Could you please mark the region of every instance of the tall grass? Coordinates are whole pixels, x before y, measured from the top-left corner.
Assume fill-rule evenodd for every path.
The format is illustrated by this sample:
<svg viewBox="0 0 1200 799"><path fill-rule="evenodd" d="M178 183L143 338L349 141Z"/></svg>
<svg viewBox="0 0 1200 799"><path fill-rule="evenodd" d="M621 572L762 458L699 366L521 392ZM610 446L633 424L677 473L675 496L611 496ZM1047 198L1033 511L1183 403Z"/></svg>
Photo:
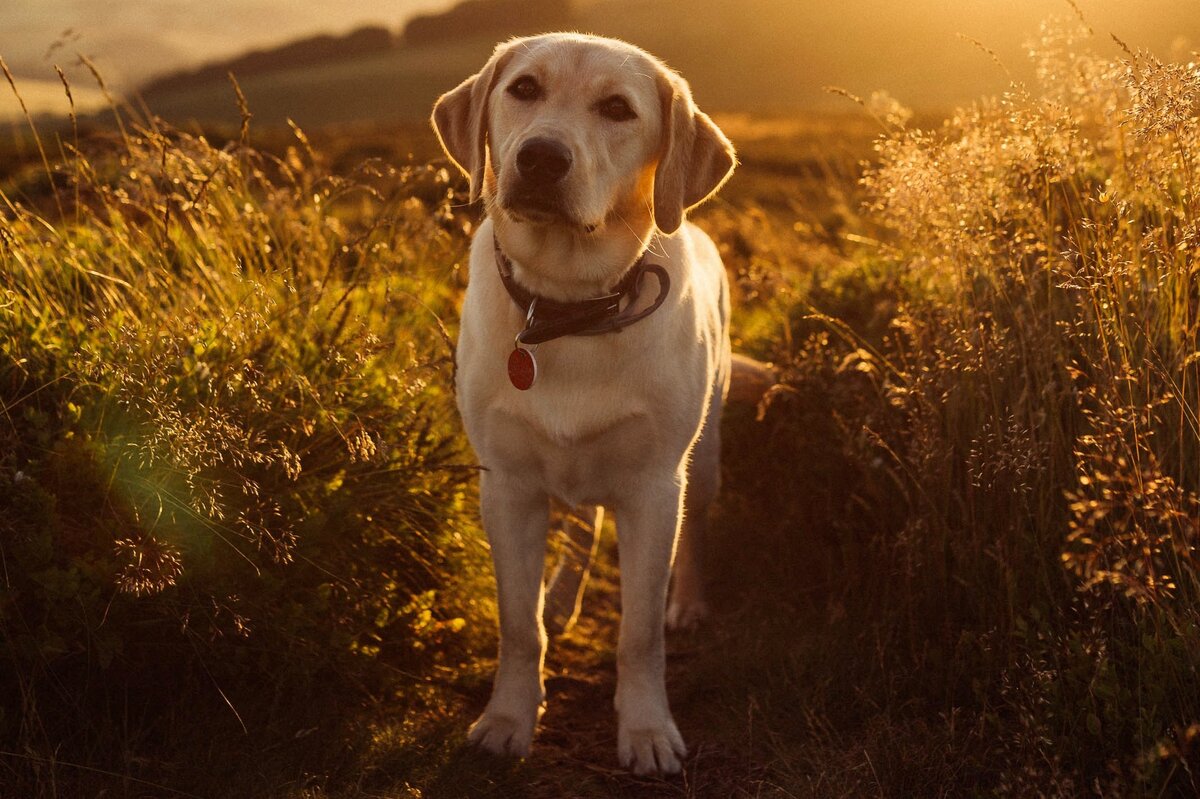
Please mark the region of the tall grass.
<svg viewBox="0 0 1200 799"><path fill-rule="evenodd" d="M452 358L442 317L451 312L464 222L451 212L447 172L426 166L393 167L373 160L337 176L300 130L277 157L250 148L247 129L224 145L116 110L122 132L37 140L37 150L60 152L15 172L0 188L0 742L0 783L24 795L78 795L90 774L98 787L129 779L166 780L163 764L181 737L230 735L231 752L271 745L266 730L307 718L331 747L336 704L395 690L397 670L423 674L454 649L471 609L450 586L450 571L476 568L462 533L470 470L447 397ZM220 768L204 759L169 781L183 786L220 785Z"/></svg>
<svg viewBox="0 0 1200 799"><path fill-rule="evenodd" d="M1093 55L1086 31L1049 25L1031 46L1040 82L958 111L938 129L909 129L903 116L890 121L862 181L863 211L848 215L845 233L790 246L793 260L827 265L801 271L803 292L785 310L791 344L773 347L785 375L762 411L781 471L730 480L782 512L772 561L812 579L827 598L815 614L827 652L784 675L782 689L805 697L811 739L849 748L844 731L863 724L859 748L875 752L878 787L935 796L967 788L1014 796L1157 795L1198 791L1196 739L1200 726L1200 567L1195 550L1200 526L1200 236L1200 69L1125 49L1121 59ZM921 729L922 752L897 756L880 741L879 717L888 736L899 728ZM764 453L733 450L734 463L761 459ZM848 777L832 779L849 793L865 788Z"/></svg>

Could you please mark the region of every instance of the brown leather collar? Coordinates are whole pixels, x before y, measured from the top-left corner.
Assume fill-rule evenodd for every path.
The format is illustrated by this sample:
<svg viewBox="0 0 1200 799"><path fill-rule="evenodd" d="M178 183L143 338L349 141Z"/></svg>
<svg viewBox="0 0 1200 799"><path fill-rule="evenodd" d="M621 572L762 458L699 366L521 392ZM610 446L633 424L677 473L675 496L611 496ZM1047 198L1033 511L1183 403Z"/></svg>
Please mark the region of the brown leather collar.
<svg viewBox="0 0 1200 799"><path fill-rule="evenodd" d="M560 302L534 294L516 281L512 273L512 263L504 253L498 241L494 237L495 257L500 278L512 300L526 315L526 327L517 337L517 345L535 345L568 335L597 335L618 331L648 316L660 307L669 292L670 279L662 265L646 263L644 253L627 271L611 293L575 302ZM639 312L630 313L639 296L641 279L646 272L651 272L658 278L660 285L659 295L649 307ZM622 303L627 297L628 301L622 311Z"/></svg>

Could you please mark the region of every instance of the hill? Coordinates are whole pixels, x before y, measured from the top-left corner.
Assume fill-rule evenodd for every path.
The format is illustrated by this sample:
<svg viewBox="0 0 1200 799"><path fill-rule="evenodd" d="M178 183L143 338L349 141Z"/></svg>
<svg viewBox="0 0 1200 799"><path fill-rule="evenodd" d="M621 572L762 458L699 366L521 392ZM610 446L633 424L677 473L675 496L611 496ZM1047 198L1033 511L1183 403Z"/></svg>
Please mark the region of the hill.
<svg viewBox="0 0 1200 799"><path fill-rule="evenodd" d="M409 20L398 37L379 27L362 28L343 37L319 36L205 65L197 70L177 73L147 83L139 92L155 113L175 121L233 123L239 118L227 77L231 72L238 78L259 124L279 125L291 118L306 128L360 121L385 122L408 121L425 117L436 96L482 64L497 40L546 30L578 27L580 22L568 0L467 0L442 13L419 15Z"/></svg>
<svg viewBox="0 0 1200 799"><path fill-rule="evenodd" d="M538 30L569 28L627 39L660 55L692 81L699 101L709 111L768 113L845 109L847 101L824 90L831 84L864 96L883 88L917 110L936 110L1006 90L1011 81L1033 81L1036 69L1026 56L1026 39L1039 37L1039 25L1050 11L1040 0L949 7L926 0L902 6L886 0L867 0L847 6L763 0L732 4L710 0L659 0L651 3L622 0L516 2L512 0L468 0L444 13L413 18L394 47L341 55L314 63L286 63L278 58L270 71L235 69L259 124L279 124L289 117L307 127L358 121L408 121L425 118L435 97L481 66L497 40ZM1134 48L1144 47L1161 55L1185 53L1188 41L1200 40L1200 18L1181 2L1150 0L1133 9L1114 0L1098 0L1084 8L1099 49L1109 55L1119 52L1106 33L1115 31ZM169 90L145 92L151 108L170 119L236 123L238 114L222 68L213 68L208 79Z"/></svg>
<svg viewBox="0 0 1200 799"><path fill-rule="evenodd" d="M282 70L307 67L342 60L351 60L390 50L394 45L394 36L384 27L366 26L339 37L326 34L303 38L272 49L250 51L233 59L209 63L197 69L174 72L149 82L141 91L144 96L154 96L196 87L224 80L230 72L243 78Z"/></svg>
<svg viewBox="0 0 1200 799"><path fill-rule="evenodd" d="M520 3L509 0L466 0L441 13L419 15L410 20L404 28L403 39L405 44L416 47L476 36L490 36L498 40L511 36L535 34L546 30L558 30L575 27L577 18L570 0L526 0Z"/></svg>

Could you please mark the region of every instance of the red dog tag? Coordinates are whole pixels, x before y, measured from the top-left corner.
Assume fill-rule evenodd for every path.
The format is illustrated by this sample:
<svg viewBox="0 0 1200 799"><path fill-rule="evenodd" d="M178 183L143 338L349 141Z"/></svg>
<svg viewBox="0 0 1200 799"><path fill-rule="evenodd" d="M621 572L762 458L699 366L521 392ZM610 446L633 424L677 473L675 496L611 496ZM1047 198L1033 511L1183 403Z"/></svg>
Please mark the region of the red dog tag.
<svg viewBox="0 0 1200 799"><path fill-rule="evenodd" d="M537 374L537 365L532 352L521 347L516 347L509 356L507 366L508 375L513 386L522 391L530 389L536 380Z"/></svg>

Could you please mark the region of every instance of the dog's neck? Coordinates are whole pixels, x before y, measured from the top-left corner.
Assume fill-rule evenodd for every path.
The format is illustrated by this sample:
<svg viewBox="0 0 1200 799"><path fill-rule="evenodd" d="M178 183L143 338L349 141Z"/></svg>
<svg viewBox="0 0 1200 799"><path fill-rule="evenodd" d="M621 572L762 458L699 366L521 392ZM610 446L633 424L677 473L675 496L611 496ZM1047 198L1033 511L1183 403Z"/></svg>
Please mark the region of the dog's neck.
<svg viewBox="0 0 1200 799"><path fill-rule="evenodd" d="M497 214L493 219L495 238L512 264L512 275L519 284L534 294L558 301L569 302L584 300L610 292L651 243L654 232L652 225L639 235L638 231L626 229L621 236L589 234L580 229L571 229L554 225L536 225L514 221Z"/></svg>

